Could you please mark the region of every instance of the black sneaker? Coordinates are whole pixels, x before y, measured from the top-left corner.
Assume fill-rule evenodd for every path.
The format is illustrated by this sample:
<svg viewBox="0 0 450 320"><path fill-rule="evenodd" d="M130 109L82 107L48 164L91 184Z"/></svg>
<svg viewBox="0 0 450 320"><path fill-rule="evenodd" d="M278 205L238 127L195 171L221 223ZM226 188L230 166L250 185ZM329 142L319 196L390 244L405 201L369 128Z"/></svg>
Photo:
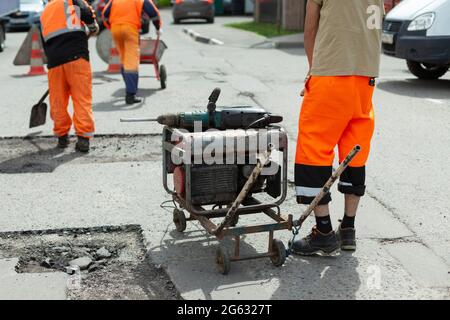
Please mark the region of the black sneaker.
<svg viewBox="0 0 450 320"><path fill-rule="evenodd" d="M356 249L356 243L355 228L341 228L340 224L336 232L336 236L340 244L340 248L343 250L350 251L355 251Z"/></svg>
<svg viewBox="0 0 450 320"><path fill-rule="evenodd" d="M58 137L58 142L57 147L60 148L67 148L70 142L68 135L66 135Z"/></svg>
<svg viewBox="0 0 450 320"><path fill-rule="evenodd" d="M90 147L90 143L89 139L84 137L78 136L78 140L75 147L76 150L82 152L88 152Z"/></svg>
<svg viewBox="0 0 450 320"><path fill-rule="evenodd" d="M126 95L126 104L131 105L133 104L142 102L142 100L140 99L138 99L134 96L136 95Z"/></svg>
<svg viewBox="0 0 450 320"><path fill-rule="evenodd" d="M294 241L292 248L292 252L296 254L309 256L312 255L319 254L327 256L335 254L339 252L339 244L337 240L335 232L331 231L330 233L326 234L322 233L314 226L310 234L304 238Z"/></svg>

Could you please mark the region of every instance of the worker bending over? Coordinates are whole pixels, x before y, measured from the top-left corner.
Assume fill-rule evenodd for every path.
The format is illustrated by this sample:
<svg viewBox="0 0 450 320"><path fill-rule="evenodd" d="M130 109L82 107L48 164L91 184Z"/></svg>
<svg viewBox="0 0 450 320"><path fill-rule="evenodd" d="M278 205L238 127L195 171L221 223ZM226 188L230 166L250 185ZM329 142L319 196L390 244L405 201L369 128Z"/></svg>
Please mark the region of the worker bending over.
<svg viewBox="0 0 450 320"><path fill-rule="evenodd" d="M339 161L342 162L355 145L360 145L362 149L353 160L340 178L338 189L345 197L344 215L336 233L332 229L329 208L330 192L323 198L315 210L316 224L310 235L293 243L293 251L298 254L309 255L318 253L329 254L342 250L356 250L354 222L360 198L365 192L365 164L368 159L371 140L374 130L374 113L372 103L372 98L375 86L375 79L379 72L381 45L381 24L384 12L383 0L308 0L305 30L305 47L310 67L310 71L305 82L304 97L300 115L295 170L295 178L297 199L300 204L310 204L332 174L332 167L336 144L339 151Z"/></svg>
<svg viewBox="0 0 450 320"><path fill-rule="evenodd" d="M41 17L41 30L44 41L44 48L48 61L48 74L51 118L54 122L54 132L58 137L58 147L65 148L69 145L68 134L72 125L72 120L67 109L70 96L72 98L74 111L73 122L78 140L76 144L76 150L83 152L89 152L89 141L94 135L94 121L92 109L92 74L89 60L88 41L88 36L86 32L97 33L99 29L93 9L83 0L50 0L43 10Z"/></svg>
<svg viewBox="0 0 450 320"><path fill-rule="evenodd" d="M140 61L139 33L141 28L142 14L144 13L151 18L158 33L161 27L161 20L159 12L152 0L110 0L105 7L103 11L103 16L106 27L111 29L112 36L117 49L118 49L122 65L122 74L126 87L126 103L131 104L138 103L142 101L136 98L136 94L138 89L138 82L139 76L138 72Z"/></svg>

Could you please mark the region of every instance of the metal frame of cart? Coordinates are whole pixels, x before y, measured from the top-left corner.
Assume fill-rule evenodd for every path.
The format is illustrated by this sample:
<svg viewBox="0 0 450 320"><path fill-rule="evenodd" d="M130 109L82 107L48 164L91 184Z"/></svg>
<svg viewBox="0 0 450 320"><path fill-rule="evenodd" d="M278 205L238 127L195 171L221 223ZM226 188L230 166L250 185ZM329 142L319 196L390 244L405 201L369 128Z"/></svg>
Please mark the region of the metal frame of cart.
<svg viewBox="0 0 450 320"><path fill-rule="evenodd" d="M186 222L197 220L205 229L210 234L215 236L220 240L226 237L233 237L235 241L234 253L232 257L224 246L219 246L216 253L216 262L222 274L227 274L230 270L231 262L269 257L273 264L278 267L284 264L286 257L286 249L282 241L274 238L274 232L280 230L292 230L293 226L293 215L284 216L280 212L280 206L286 198L287 192L287 140L281 144L277 151L281 152L283 156L282 162L281 185L282 183L281 195L275 202L269 203L263 203L251 196L246 197L242 204L237 209L230 222L224 225L225 219L228 219L229 208L219 206L218 208L206 209L203 206L193 205L190 198L190 194L186 193L185 197L180 197L175 191L170 189L168 185L168 175L169 173L167 169L168 157L175 148L177 153L185 152L169 141L171 134L179 129L174 129L165 127L163 131L162 141L163 155L163 184L165 189L173 198L174 202L181 209L175 208L173 214L173 218L177 231L182 232L186 229ZM246 234L263 233L269 232L268 248L267 252L249 256L242 256L240 252L240 237ZM266 223L254 225L242 226L236 226L240 215L244 215L261 214L262 213L272 219L273 223ZM190 181L191 166L185 166L186 182ZM216 224L209 219L225 217L221 224ZM183 209L190 213L189 217L185 216ZM277 129L284 133L284 129L278 128Z"/></svg>

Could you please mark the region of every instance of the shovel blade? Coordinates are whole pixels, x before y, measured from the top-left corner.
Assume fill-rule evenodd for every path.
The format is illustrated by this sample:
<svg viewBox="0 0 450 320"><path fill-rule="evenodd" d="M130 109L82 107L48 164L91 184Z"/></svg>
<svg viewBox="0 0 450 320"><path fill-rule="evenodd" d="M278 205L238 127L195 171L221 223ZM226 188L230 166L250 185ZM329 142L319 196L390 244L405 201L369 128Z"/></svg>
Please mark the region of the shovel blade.
<svg viewBox="0 0 450 320"><path fill-rule="evenodd" d="M42 103L40 104L34 105L32 108L30 119L30 123L29 128L32 128L40 126L45 124L46 122L47 109L47 105L46 103Z"/></svg>

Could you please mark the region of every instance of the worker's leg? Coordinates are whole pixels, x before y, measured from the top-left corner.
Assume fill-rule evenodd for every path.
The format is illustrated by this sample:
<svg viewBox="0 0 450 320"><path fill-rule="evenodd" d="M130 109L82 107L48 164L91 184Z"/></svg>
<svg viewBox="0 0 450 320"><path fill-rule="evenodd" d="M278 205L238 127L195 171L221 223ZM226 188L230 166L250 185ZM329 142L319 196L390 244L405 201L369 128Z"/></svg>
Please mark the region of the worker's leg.
<svg viewBox="0 0 450 320"><path fill-rule="evenodd" d="M80 59L65 64L65 69L68 76L68 80L70 87L70 91L74 108L74 113L73 120L77 136L92 139L95 129L94 124L94 120L92 108L92 75L90 63L81 57Z"/></svg>
<svg viewBox="0 0 450 320"><path fill-rule="evenodd" d="M370 83L370 79L366 77L354 77L355 85L357 92L356 97L358 97L355 106L354 116L344 131L338 144L339 148L339 160L342 162L355 145L361 145L361 151L352 161L347 169L341 175L338 187L339 191L345 195L345 201L344 216L338 231L341 242L342 249L355 250L356 246L354 222L360 199L365 194L365 165L369 156L371 140L374 132L374 114L372 104L372 97L374 88Z"/></svg>
<svg viewBox="0 0 450 320"><path fill-rule="evenodd" d="M133 97L137 94L138 86L139 72L138 74L140 60L139 31L135 27L124 25L123 28L125 29L124 36L124 47L125 45L123 68L123 74L126 86L126 92L127 96L135 98Z"/></svg>
<svg viewBox="0 0 450 320"><path fill-rule="evenodd" d="M68 105L69 97L69 86L66 79L65 71L63 66L59 66L54 68L50 68L48 74L49 89L50 101L50 115L54 123L54 132L58 137L62 137L68 134L72 125L72 121L67 109Z"/></svg>
<svg viewBox="0 0 450 320"><path fill-rule="evenodd" d="M121 64L121 74L125 83L126 83L126 78L124 72L125 57L126 49L125 42L126 34L126 30L123 25L113 25L111 29L112 37L115 45L119 53Z"/></svg>
<svg viewBox="0 0 450 320"><path fill-rule="evenodd" d="M123 66L124 62L125 46L124 37L123 26L121 25L113 25L111 29L112 38L115 46L118 51L122 66Z"/></svg>
<svg viewBox="0 0 450 320"><path fill-rule="evenodd" d="M347 90L348 82L347 77L312 77L306 85L306 92L300 116L295 169L295 176L297 201L302 204L310 204L320 191L332 173L332 165L334 157L334 149L338 142L352 115L352 110L348 103L348 96L341 94ZM333 232L330 218L328 204L332 200L329 192L319 203L315 210L316 220L316 228L310 236L297 242L294 246L294 251L301 254L312 254L318 252L331 253L337 249L337 241Z"/></svg>

